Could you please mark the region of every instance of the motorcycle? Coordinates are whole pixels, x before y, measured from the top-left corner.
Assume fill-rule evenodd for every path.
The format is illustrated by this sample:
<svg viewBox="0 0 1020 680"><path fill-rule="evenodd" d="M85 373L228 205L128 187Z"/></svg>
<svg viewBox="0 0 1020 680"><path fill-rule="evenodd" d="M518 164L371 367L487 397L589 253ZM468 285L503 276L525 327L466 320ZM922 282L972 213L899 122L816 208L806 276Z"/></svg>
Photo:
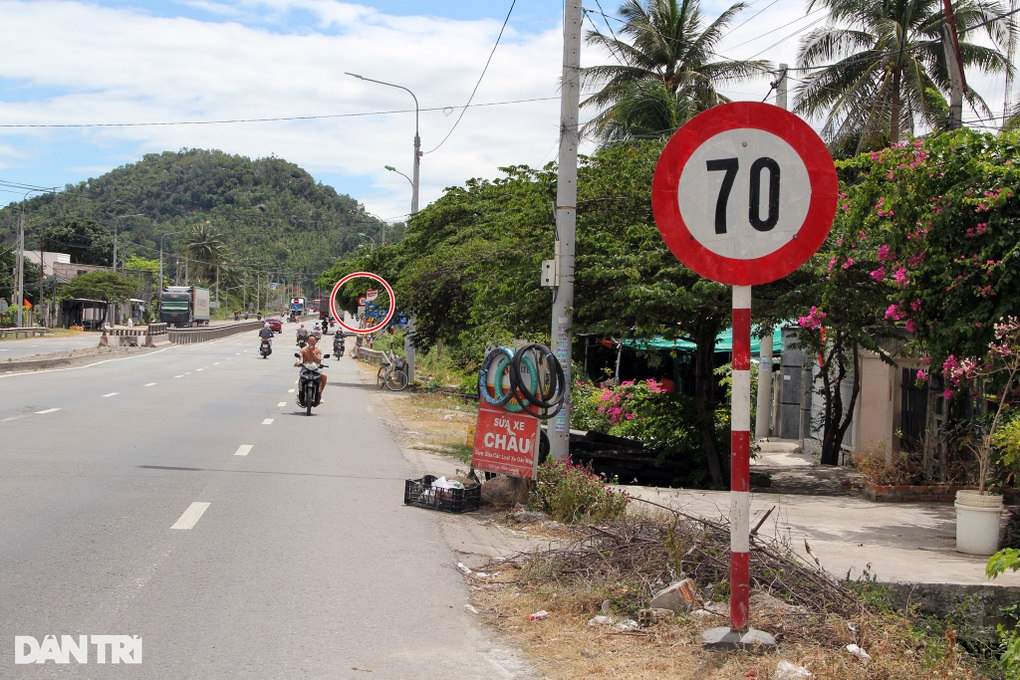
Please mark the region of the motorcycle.
<svg viewBox="0 0 1020 680"><path fill-rule="evenodd" d="M267 359L272 352L271 341L267 338L262 338L260 345L259 352L262 357Z"/></svg>
<svg viewBox="0 0 1020 680"><path fill-rule="evenodd" d="M334 353L338 358L342 358L344 354L345 350L345 338L341 336L334 336L333 345Z"/></svg>
<svg viewBox="0 0 1020 680"><path fill-rule="evenodd" d="M313 361L305 361L301 365L297 397L298 405L306 409L306 415L311 415L312 408L319 405L321 388L321 377L322 369L327 368L326 364ZM323 359L329 358L330 354L324 354ZM295 357L300 358L300 354L295 353Z"/></svg>

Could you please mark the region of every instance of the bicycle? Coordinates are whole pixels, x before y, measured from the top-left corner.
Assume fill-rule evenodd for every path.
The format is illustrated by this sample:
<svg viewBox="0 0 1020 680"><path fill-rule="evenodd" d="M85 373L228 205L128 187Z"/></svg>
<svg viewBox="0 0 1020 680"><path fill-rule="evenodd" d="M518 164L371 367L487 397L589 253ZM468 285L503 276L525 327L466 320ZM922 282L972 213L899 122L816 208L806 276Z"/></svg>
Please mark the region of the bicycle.
<svg viewBox="0 0 1020 680"><path fill-rule="evenodd" d="M377 376L377 384L381 390L384 386L393 391L400 391L407 387L408 383L408 377L405 368L405 361L401 358L391 354L387 361L383 362L378 371Z"/></svg>

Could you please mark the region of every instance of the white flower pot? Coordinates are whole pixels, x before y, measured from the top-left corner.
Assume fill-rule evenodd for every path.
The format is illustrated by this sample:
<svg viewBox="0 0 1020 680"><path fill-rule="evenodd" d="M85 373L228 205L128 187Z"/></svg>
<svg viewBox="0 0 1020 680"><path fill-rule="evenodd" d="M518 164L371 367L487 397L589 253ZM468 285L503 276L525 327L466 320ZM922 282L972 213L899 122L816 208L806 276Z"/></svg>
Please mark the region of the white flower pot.
<svg viewBox="0 0 1020 680"><path fill-rule="evenodd" d="M956 549L961 552L976 555L992 555L999 549L1001 519L1003 511L1003 499L1001 495L985 493L981 494L976 490L959 490L957 494L955 504L957 521L956 528Z"/></svg>

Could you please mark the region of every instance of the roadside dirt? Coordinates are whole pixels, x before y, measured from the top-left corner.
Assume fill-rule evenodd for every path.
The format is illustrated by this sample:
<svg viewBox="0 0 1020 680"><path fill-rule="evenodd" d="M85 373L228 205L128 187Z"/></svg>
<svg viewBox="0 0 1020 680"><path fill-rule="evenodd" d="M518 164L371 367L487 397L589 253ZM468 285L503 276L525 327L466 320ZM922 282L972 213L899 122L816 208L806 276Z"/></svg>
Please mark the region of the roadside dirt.
<svg viewBox="0 0 1020 680"><path fill-rule="evenodd" d="M941 650L920 643L901 617L865 615L852 620L833 615L800 611L773 597L752 593L752 627L775 635L778 644L774 649L710 650L703 647L700 635L710 628L729 626L729 612L726 603L710 604L702 614L673 614L653 625L622 630L591 620L607 613L615 623L638 616L636 610L622 603L632 599L635 590L654 592L657 585L637 583L624 572L615 580L587 580L550 572L541 560L533 561L529 557L562 544L572 536L569 529L526 513L484 507L478 512L440 517L457 556L472 568L464 577L472 593L471 608L482 621L525 655L534 668L550 679L601 678L711 680L754 678L807 677L855 680L886 678L982 678L986 676L958 663L954 635ZM468 456L467 431L476 419L476 409L454 397L381 390L373 400L391 416L387 420L400 447L423 453L432 465L443 459L449 467L468 467L457 455ZM848 653L845 645L859 641L874 658L865 662ZM783 675L778 671L785 664L810 671L812 675ZM497 544L511 549L495 559L487 548ZM364 373L374 380L375 366L360 364ZM533 621L530 615L545 610L549 616Z"/></svg>

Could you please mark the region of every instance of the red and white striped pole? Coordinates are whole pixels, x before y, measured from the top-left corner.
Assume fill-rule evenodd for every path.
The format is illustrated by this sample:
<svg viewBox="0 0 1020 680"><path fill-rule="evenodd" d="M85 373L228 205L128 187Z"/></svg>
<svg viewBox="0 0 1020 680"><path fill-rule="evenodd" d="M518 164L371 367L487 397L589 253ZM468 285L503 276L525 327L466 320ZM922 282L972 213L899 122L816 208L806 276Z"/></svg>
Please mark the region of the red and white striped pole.
<svg viewBox="0 0 1020 680"><path fill-rule="evenodd" d="M751 286L734 286L732 293L732 388L731 415L731 493L730 618L731 632L742 634L749 630L749 571L750 457L750 411L751 389L750 359L751 353Z"/></svg>

